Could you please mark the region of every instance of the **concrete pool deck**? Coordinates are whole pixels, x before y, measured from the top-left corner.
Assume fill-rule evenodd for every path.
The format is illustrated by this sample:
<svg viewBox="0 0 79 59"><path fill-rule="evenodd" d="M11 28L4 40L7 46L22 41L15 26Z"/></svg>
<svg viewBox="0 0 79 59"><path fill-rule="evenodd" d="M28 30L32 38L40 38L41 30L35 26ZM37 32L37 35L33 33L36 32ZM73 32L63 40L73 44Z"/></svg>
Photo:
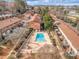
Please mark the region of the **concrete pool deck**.
<svg viewBox="0 0 79 59"><path fill-rule="evenodd" d="M36 30L30 37L29 40L30 40L28 45L26 46L27 48L24 49L21 51L22 53L26 54L26 53L38 53L38 50L40 50L40 48L44 47L45 45L49 45L52 46L52 44L51 42L49 36L47 32L37 32ZM36 35L37 35L37 33L43 33L44 34L45 42L36 42ZM28 46L28 47L27 46Z"/></svg>
<svg viewBox="0 0 79 59"><path fill-rule="evenodd" d="M28 45L29 46L31 47L33 51L36 50L34 51L38 50L45 45L48 45L46 44L51 45L53 44L51 42L49 36L47 32L38 32L36 30L30 38L30 41ZM36 37L37 33L43 33L44 34L45 42L36 42Z"/></svg>
<svg viewBox="0 0 79 59"><path fill-rule="evenodd" d="M31 43L35 43L42 44L46 43L47 44L51 44L51 42L49 36L47 32L39 32L35 31L31 37L30 40ZM41 33L44 34L45 41L43 42L36 42L36 37L37 33Z"/></svg>
<svg viewBox="0 0 79 59"><path fill-rule="evenodd" d="M24 59L28 58L29 59L29 57L32 57L32 54L42 54L40 55L44 54L42 55L49 54L50 55L51 53L51 55L55 53L56 52L56 48L53 46L51 41L49 37L49 34L46 32L40 32L34 31L31 36L30 36L28 40L29 40L28 45L27 43L25 44L23 49L20 50L20 54L21 52L23 56L22 59ZM37 33L43 33L44 34L45 42L36 42L36 37ZM47 57L46 56L46 58L47 58Z"/></svg>

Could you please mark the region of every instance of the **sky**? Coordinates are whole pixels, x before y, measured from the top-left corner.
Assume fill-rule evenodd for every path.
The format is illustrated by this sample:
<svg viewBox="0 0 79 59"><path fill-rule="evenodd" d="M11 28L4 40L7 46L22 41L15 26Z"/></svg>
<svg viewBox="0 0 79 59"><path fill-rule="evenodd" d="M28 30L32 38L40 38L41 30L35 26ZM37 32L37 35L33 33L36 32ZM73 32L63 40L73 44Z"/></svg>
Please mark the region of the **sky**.
<svg viewBox="0 0 79 59"><path fill-rule="evenodd" d="M79 0L26 0L26 3L29 5L79 5ZM15 0L6 0L4 1L12 2Z"/></svg>
<svg viewBox="0 0 79 59"><path fill-rule="evenodd" d="M27 0L27 4L32 5L79 5L79 0Z"/></svg>

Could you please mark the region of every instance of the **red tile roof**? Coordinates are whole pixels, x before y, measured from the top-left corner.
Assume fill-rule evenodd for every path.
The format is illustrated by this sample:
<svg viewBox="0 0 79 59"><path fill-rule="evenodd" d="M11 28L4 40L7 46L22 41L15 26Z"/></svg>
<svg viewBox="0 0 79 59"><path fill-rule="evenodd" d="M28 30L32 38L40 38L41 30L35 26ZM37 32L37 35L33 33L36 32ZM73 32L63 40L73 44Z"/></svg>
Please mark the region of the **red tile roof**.
<svg viewBox="0 0 79 59"><path fill-rule="evenodd" d="M18 24L22 19L17 17L13 17L15 18L11 18L1 21L0 22L0 31L1 29L5 31L6 29L7 28L12 27L17 25L15 24ZM28 16L27 13L26 15ZM26 17L25 15L24 17ZM25 19L23 19L23 20L24 20Z"/></svg>
<svg viewBox="0 0 79 59"><path fill-rule="evenodd" d="M79 49L79 36L76 32L72 30L73 29L69 27L65 22L61 20L60 23L60 25L59 25L62 30L64 33L68 38L71 42L73 46L77 49Z"/></svg>
<svg viewBox="0 0 79 59"><path fill-rule="evenodd" d="M60 21L60 25L59 26L63 32L71 42L73 46L77 49L79 49L79 36L77 32L75 32L75 30L71 28L70 29L70 25L69 27L68 24L61 20ZM55 20L57 20L56 16L55 18L54 15L51 14L52 18Z"/></svg>
<svg viewBox="0 0 79 59"><path fill-rule="evenodd" d="M29 27L34 29L39 30L40 28L40 24L41 20L38 14L35 14L32 18L30 22L29 23Z"/></svg>
<svg viewBox="0 0 79 59"><path fill-rule="evenodd" d="M15 18L11 19L13 18L11 18L1 21L0 22L0 29L4 29L8 27L8 26L12 26L14 24L15 26L15 22L16 23L20 21L21 21L21 19Z"/></svg>

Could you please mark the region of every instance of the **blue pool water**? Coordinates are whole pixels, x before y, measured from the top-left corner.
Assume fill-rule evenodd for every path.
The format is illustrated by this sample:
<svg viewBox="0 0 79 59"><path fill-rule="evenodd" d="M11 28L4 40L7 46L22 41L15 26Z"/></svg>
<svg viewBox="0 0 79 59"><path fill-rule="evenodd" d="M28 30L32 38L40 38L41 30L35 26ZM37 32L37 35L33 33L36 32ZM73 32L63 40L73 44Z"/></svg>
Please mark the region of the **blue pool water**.
<svg viewBox="0 0 79 59"><path fill-rule="evenodd" d="M43 42L45 41L44 34L42 33L37 33L36 38L36 42L40 42L38 43Z"/></svg>

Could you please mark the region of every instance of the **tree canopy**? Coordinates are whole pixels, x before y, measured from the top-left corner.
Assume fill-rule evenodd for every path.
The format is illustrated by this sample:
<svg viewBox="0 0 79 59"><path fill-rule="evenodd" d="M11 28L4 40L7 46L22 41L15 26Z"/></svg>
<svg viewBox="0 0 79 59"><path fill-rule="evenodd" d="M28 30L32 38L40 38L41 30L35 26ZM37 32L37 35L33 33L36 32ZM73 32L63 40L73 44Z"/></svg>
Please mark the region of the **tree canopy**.
<svg viewBox="0 0 79 59"><path fill-rule="evenodd" d="M44 28L46 30L51 30L52 28L52 17L51 19L50 15L46 14L43 16Z"/></svg>

